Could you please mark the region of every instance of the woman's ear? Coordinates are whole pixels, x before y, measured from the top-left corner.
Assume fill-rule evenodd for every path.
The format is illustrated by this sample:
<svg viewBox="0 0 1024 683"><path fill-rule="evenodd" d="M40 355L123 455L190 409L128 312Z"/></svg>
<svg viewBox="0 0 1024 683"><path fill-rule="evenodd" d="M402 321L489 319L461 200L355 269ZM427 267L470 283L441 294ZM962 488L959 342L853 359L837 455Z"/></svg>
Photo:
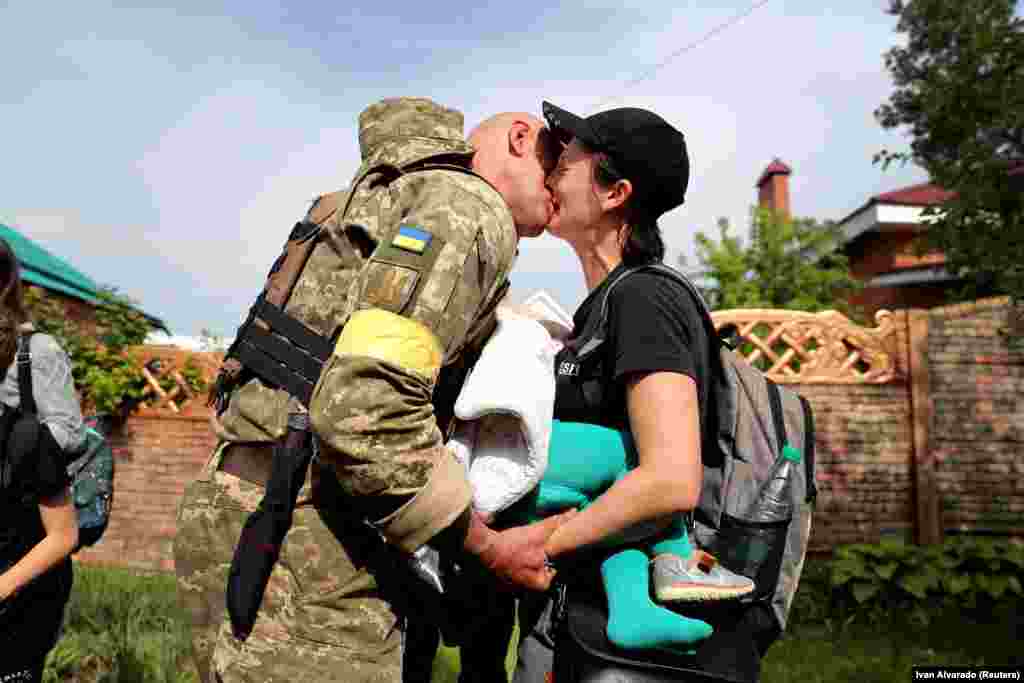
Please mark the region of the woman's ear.
<svg viewBox="0 0 1024 683"><path fill-rule="evenodd" d="M620 179L606 192L603 201L603 208L605 211L618 209L624 206L632 195L632 183L627 179Z"/></svg>

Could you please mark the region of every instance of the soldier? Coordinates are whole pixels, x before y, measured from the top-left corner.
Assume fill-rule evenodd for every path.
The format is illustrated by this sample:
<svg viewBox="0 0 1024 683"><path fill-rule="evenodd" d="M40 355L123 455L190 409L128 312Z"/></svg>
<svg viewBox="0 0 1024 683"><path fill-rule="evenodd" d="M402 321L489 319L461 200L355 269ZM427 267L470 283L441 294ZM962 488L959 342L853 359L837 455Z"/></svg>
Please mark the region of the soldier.
<svg viewBox="0 0 1024 683"><path fill-rule="evenodd" d="M261 324L240 329L239 339L274 347L328 344L315 387L299 373L267 379L282 367L245 362L226 371L222 409L213 424L221 442L180 503L175 551L179 594L191 620L196 659L203 682L319 680L400 682L403 678L405 614L417 607L407 603L401 581L382 569L382 546L410 553L427 544L444 552L473 557L507 583L544 590L551 578L542 547L562 519L500 532L489 530L470 510L471 491L463 469L442 443L455 395L475 354L494 327L494 309L505 293L519 237L540 235L554 207L544 179L557 160L556 144L540 120L528 114L502 113L482 123L465 142L462 115L423 98L398 98L371 105L358 117L362 164L347 192L321 196L296 229L288 245L311 239L314 244L286 292L275 287L274 277L297 266L283 255L249 317ZM293 520L269 580L259 616L246 640L236 639L225 616L225 585L233 552L246 519L263 498L275 447L289 432L289 420L305 416L305 398L318 452L297 497ZM310 355L293 363L308 368Z"/></svg>

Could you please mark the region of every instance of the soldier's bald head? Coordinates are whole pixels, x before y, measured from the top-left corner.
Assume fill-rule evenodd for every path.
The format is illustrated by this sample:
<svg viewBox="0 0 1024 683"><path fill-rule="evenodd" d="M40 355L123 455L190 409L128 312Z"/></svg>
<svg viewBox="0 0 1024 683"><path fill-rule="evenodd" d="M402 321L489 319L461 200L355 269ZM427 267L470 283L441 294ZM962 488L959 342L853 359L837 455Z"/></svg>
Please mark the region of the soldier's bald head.
<svg viewBox="0 0 1024 683"><path fill-rule="evenodd" d="M472 129L467 140L474 150L473 169L491 183L502 194L514 217L521 236L536 236L542 232L553 210L550 194L544 184L545 178L557 162L558 152L554 137L540 118L526 112L502 112L485 119Z"/></svg>
<svg viewBox="0 0 1024 683"><path fill-rule="evenodd" d="M524 112L503 112L494 115L480 122L470 133L467 141L475 148L492 143L497 138L504 139L515 124L519 123L526 126L529 131L535 136L545 127L545 123L534 115Z"/></svg>

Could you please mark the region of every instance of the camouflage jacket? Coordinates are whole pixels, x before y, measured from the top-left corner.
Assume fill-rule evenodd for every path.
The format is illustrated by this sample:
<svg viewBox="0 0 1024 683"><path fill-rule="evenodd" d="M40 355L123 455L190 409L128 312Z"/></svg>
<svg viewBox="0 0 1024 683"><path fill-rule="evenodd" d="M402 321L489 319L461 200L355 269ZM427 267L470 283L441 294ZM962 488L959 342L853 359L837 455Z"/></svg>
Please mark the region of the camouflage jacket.
<svg viewBox="0 0 1024 683"><path fill-rule="evenodd" d="M473 149L463 140L461 114L419 97L379 101L359 116L362 163L347 191L319 197L304 220L324 227L283 309L319 334L338 340L313 392L309 412L318 443L320 463L336 475L342 492L354 500L373 498L373 508L387 513L374 521L390 542L411 551L448 526L470 504L471 490L463 469L444 446L435 411L434 390L450 369L459 368L466 349L479 347L493 328L494 309L503 294L517 249L517 232L507 204L490 184L468 171ZM268 442L284 435L288 413L297 403L285 392L253 379L233 392L217 427L221 437L231 441Z"/></svg>

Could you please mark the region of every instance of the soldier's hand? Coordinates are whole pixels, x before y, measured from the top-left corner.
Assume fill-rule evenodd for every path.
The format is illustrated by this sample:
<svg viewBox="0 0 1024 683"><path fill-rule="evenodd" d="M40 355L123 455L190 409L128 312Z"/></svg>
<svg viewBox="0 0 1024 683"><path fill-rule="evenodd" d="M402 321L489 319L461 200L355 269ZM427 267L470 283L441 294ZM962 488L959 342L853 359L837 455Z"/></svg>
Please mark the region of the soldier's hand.
<svg viewBox="0 0 1024 683"><path fill-rule="evenodd" d="M529 525L515 527L499 532L491 532L481 550L478 554L482 563L501 580L519 587L540 591L547 590L555 574L544 551L545 542L557 529L575 514L575 509Z"/></svg>

